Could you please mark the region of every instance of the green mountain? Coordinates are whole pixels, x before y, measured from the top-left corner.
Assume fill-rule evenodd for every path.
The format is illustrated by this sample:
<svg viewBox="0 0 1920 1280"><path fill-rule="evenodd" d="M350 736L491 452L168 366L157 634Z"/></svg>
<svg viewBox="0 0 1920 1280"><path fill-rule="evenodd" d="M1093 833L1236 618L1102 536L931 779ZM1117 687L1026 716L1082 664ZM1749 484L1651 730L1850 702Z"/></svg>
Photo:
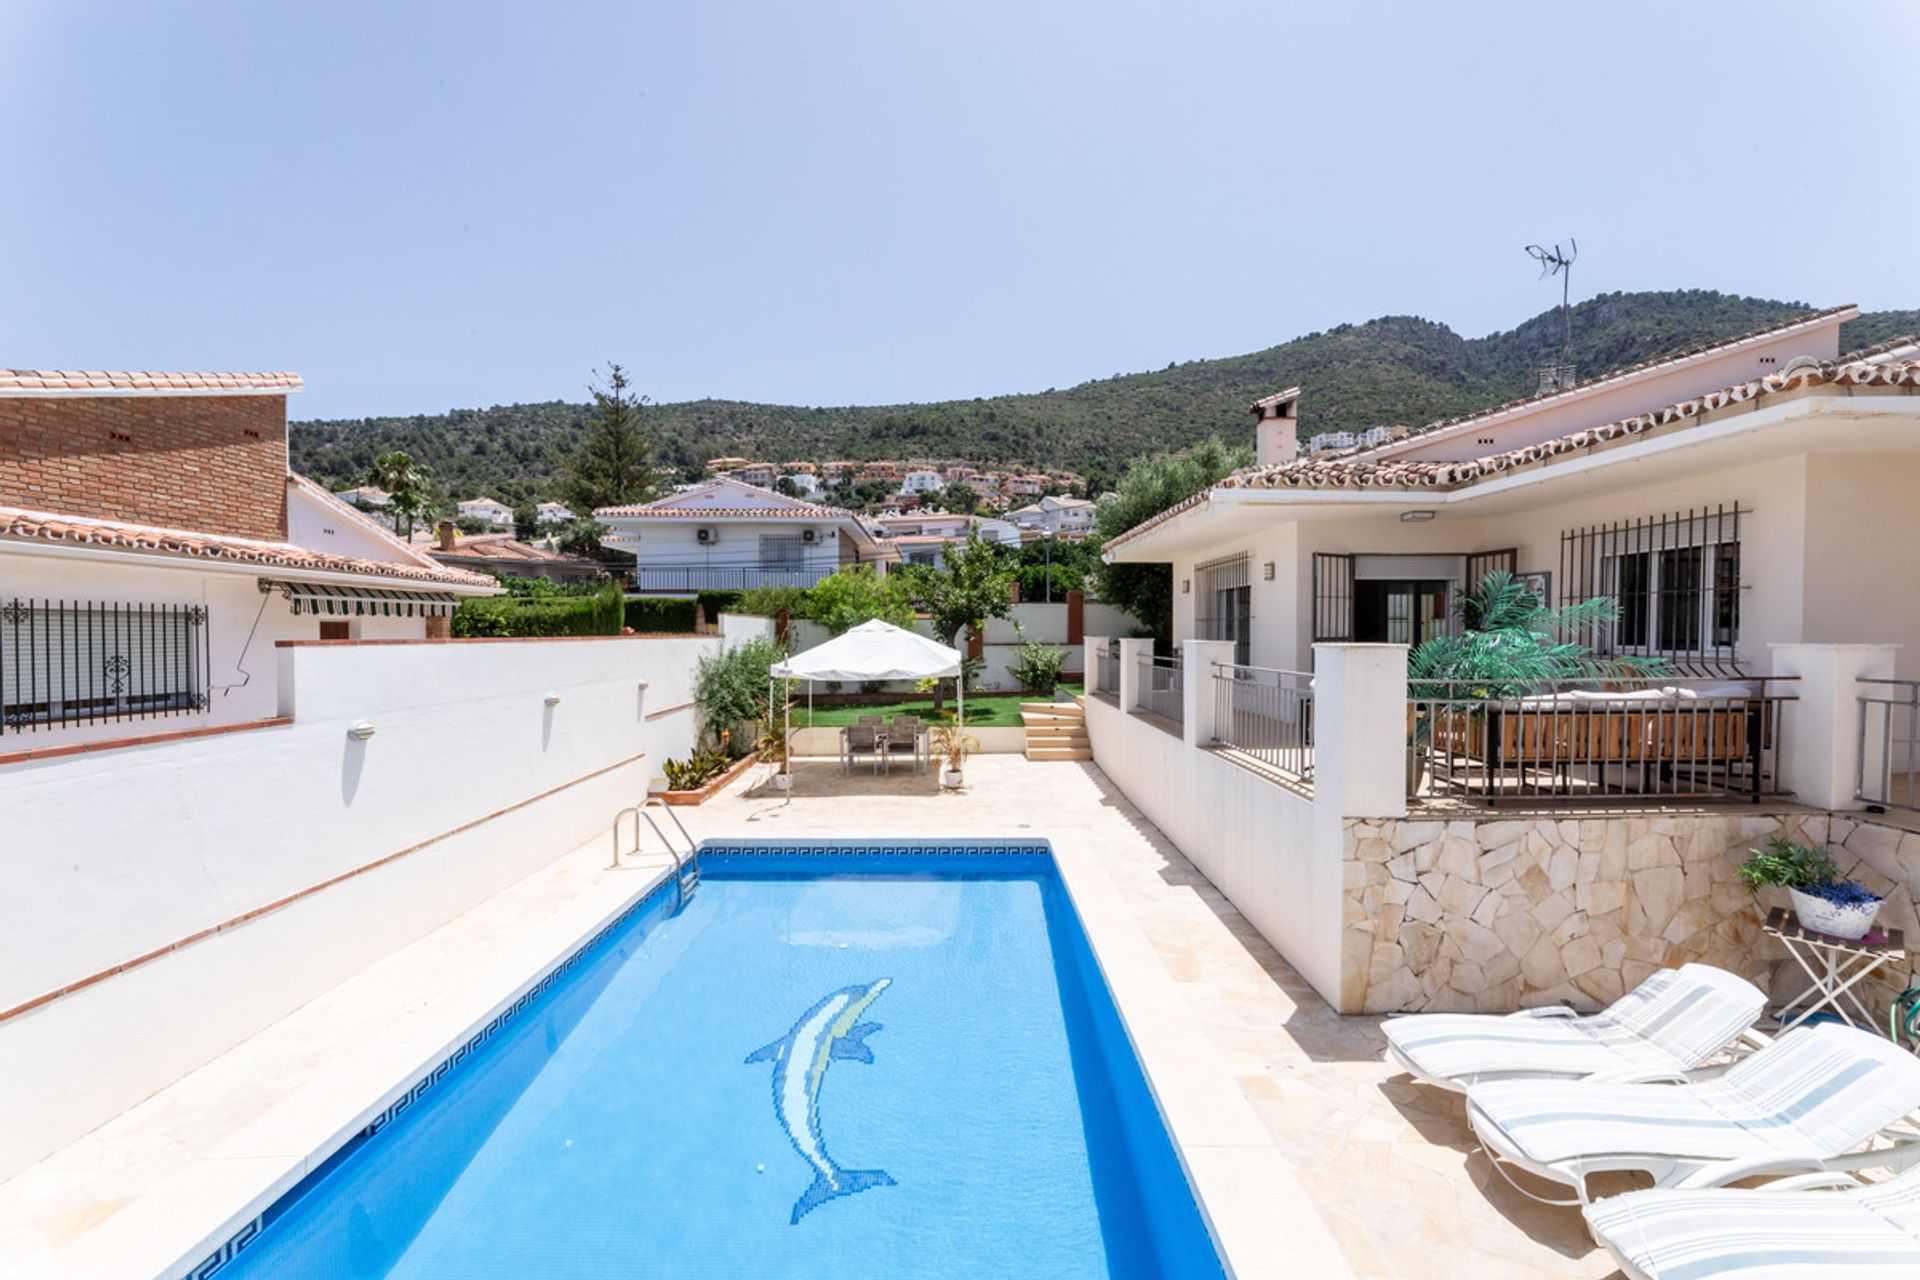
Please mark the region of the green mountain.
<svg viewBox="0 0 1920 1280"><path fill-rule="evenodd" d="M1441 323L1397 315L1314 333L1252 354L1184 363L1043 392L923 404L815 408L710 400L649 406L645 420L660 463L689 468L722 454L776 460L919 458L1073 469L1104 488L1129 456L1179 448L1215 432L1236 437L1250 432L1249 402L1294 383L1303 386L1301 434L1397 423L1416 425L1531 394L1539 366L1557 355L1562 323L1555 308L1508 331L1466 340ZM515 503L547 498L555 492L559 457L580 439L589 407L556 401L406 417L296 422L290 426L294 467L339 489L361 482L375 455L401 448L426 464L454 497L486 492ZM1787 320L1811 307L1700 290L1603 294L1572 308L1572 357L1583 378ZM1920 330L1920 311L1867 313L1842 328L1843 350Z"/></svg>

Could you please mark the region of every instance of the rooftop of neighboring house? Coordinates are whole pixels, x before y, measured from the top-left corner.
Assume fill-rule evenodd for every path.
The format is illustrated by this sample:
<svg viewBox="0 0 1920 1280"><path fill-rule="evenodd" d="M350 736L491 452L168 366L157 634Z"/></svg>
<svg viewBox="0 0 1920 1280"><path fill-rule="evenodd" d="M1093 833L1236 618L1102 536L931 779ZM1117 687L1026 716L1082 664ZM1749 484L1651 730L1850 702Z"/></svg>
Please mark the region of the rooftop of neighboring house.
<svg viewBox="0 0 1920 1280"><path fill-rule="evenodd" d="M371 485L365 485L342 491L335 491L334 496L350 504L363 503L370 506L385 506L391 501L391 494L387 491Z"/></svg>
<svg viewBox="0 0 1920 1280"><path fill-rule="evenodd" d="M479 496L458 502L458 507L487 507L509 509L506 504L494 498L483 496Z"/></svg>
<svg viewBox="0 0 1920 1280"><path fill-rule="evenodd" d="M760 519L843 520L859 528L857 517L845 508L813 503L725 476L705 481L648 503L597 508L593 515L603 519Z"/></svg>
<svg viewBox="0 0 1920 1280"><path fill-rule="evenodd" d="M477 569L488 565L571 568L588 574L601 572L600 566L589 558L571 555L521 541L506 533L464 535L455 533L450 522L444 522L438 531L416 535L415 548L443 564Z"/></svg>
<svg viewBox="0 0 1920 1280"><path fill-rule="evenodd" d="M12 415L18 420L0 433L0 454L12 483L0 483L0 549L17 553L78 549L110 555L122 563L140 561L250 567L309 579L343 575L490 593L498 589L491 580L438 564L401 543L386 527L286 465L284 397L305 385L294 373L205 373L0 370L0 402L40 399L58 402L60 408ZM255 397L259 404L214 416L194 409L190 402L210 397ZM97 413L88 401L133 401ZM180 465L183 454L192 454L195 466Z"/></svg>
<svg viewBox="0 0 1920 1280"><path fill-rule="evenodd" d="M1816 312L1787 323L1649 361L1574 385L1433 424L1388 442L1302 456L1238 470L1219 483L1108 542L1108 550L1133 542L1188 511L1205 506L1224 491L1462 490L1528 466L1545 466L1637 441L1698 427L1729 412L1745 412L1791 396L1850 393L1864 388L1909 395L1920 391L1920 333L1837 355L1837 326L1859 313L1848 305ZM1608 412L1639 395L1680 388L1680 398L1616 416ZM1729 379L1727 373L1744 368L1769 370L1750 377Z"/></svg>

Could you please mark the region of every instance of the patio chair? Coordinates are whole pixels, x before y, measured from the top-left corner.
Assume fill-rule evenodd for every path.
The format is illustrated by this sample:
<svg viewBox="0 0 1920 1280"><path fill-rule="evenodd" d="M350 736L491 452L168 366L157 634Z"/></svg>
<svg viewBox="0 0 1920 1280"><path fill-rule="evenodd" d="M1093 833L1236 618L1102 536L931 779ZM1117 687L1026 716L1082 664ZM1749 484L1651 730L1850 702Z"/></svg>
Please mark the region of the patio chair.
<svg viewBox="0 0 1920 1280"><path fill-rule="evenodd" d="M841 730L842 764L844 772L849 772L856 758L865 756L872 759L876 773L885 761L886 747L886 737L883 725L859 722Z"/></svg>
<svg viewBox="0 0 1920 1280"><path fill-rule="evenodd" d="M1494 1081L1468 1089L1468 1119L1498 1170L1505 1161L1573 1189L1580 1205L1590 1203L1586 1181L1595 1173L1626 1170L1648 1173L1657 1187L1705 1188L1763 1174L1904 1166L1920 1156L1919 1134L1891 1128L1920 1107L1920 1058L1882 1037L1849 1026L1824 1024L1795 1029L1712 1080L1674 1084L1612 1083L1600 1078L1570 1081ZM1893 1141L1895 1147L1857 1150L1876 1136Z"/></svg>
<svg viewBox="0 0 1920 1280"><path fill-rule="evenodd" d="M921 724L916 716L897 716L887 723L887 750L889 771L892 756L904 752L911 757L915 773L924 772L924 764L921 749L923 738Z"/></svg>
<svg viewBox="0 0 1920 1280"><path fill-rule="evenodd" d="M1590 1230L1632 1280L1664 1280L1675 1275L1700 1280L1848 1280L1858 1277L1908 1277L1920 1274L1920 1169L1883 1182L1864 1186L1843 1174L1821 1173L1780 1180L1756 1189L1642 1190L1611 1197L1584 1210Z"/></svg>
<svg viewBox="0 0 1920 1280"><path fill-rule="evenodd" d="M1388 1020L1382 1027L1388 1042L1383 1058L1423 1083L1464 1092L1470 1086L1501 1078L1575 1078L1604 1074L1619 1082L1636 1073L1661 1079L1689 1073L1743 1039L1750 1049L1769 1042L1752 1029L1766 1005L1766 996L1743 978L1705 964L1692 964L1655 973L1600 1014L1579 1016L1563 1005L1508 1014L1415 1014Z"/></svg>

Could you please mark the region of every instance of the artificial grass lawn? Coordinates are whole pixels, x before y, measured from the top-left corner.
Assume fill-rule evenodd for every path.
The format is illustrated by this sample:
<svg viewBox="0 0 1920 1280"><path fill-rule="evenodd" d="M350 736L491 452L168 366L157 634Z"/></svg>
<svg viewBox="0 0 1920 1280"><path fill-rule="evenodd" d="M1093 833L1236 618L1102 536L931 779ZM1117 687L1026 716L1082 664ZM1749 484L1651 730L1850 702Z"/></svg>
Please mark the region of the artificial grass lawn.
<svg viewBox="0 0 1920 1280"><path fill-rule="evenodd" d="M933 700L929 697L916 697L892 703L815 707L812 719L808 720L803 686L794 698L793 723L796 727L841 727L852 725L861 715L889 717L911 715L929 720L933 718ZM1022 724L1020 704L1027 701L1045 701L1038 695L987 694L976 696L970 694L966 700L966 716L968 725L985 727L1000 726L1016 727ZM950 715L954 709L954 700L949 698L944 701L943 712ZM1082 691L1080 685L1061 685L1062 690L1076 694Z"/></svg>

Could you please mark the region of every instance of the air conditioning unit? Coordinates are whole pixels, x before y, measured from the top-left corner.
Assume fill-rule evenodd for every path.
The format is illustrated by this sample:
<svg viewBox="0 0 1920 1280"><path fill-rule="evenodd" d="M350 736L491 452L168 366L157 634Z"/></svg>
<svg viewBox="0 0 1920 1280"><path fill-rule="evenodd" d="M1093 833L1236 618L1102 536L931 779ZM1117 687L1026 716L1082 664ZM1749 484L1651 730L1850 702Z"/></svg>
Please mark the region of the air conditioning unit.
<svg viewBox="0 0 1920 1280"><path fill-rule="evenodd" d="M816 542L817 538L817 531L810 528L804 530L801 535L802 542L810 544Z"/></svg>
<svg viewBox="0 0 1920 1280"><path fill-rule="evenodd" d="M711 545L718 542L719 528L709 526L696 529L696 540L701 545Z"/></svg>

